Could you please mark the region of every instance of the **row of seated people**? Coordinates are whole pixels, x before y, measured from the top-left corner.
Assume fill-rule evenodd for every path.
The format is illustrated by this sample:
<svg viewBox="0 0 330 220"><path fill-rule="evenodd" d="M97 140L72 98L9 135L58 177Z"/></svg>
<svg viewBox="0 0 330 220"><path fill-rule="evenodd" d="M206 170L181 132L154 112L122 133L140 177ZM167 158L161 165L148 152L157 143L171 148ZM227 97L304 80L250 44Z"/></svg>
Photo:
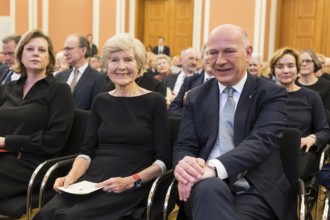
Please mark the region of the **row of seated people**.
<svg viewBox="0 0 330 220"><path fill-rule="evenodd" d="M171 167L166 103L164 96L156 92L152 92L137 85L134 80L141 74L145 61L145 50L143 44L128 34L121 34L110 38L104 46L104 50L107 55L107 65L110 78L117 88L109 92L102 93L93 101L85 143L70 172L66 177L57 180L55 186L67 185L82 179L86 179L97 183L103 190L94 195L100 203L93 200L83 202L73 199L72 202L80 204L84 211L80 213L79 208L64 213L58 208L52 217L43 217L43 211L35 218L52 219L77 219L82 218L95 219L99 218L104 219L118 219L133 216L139 219L143 213L141 207L151 186L150 180L165 173L167 169ZM17 65L13 69L21 73L21 77L17 80L5 84L0 87L0 115L1 120L0 139L0 163L3 168L0 173L1 183L0 201L25 192L32 172L44 160L58 156L67 140L73 120L74 101L71 95L71 88L67 83L56 80L52 73L55 63L54 51L50 38L38 30L32 30L23 35L17 46ZM55 196L54 201L58 199L67 201L66 194ZM87 210L87 215L83 204L97 206ZM73 50L77 48L67 46L65 50ZM107 212L111 206L112 212Z"/></svg>
<svg viewBox="0 0 330 220"><path fill-rule="evenodd" d="M287 219L289 187L281 166L278 143L283 127L289 125L286 118L290 119L290 97L284 89L271 82L248 74L246 61L252 54L252 48L249 44L245 33L240 27L233 25L222 25L212 30L206 49L205 63L216 78L208 80L196 89L190 91L185 98L179 139L174 148L174 155L175 176L178 181L179 199L185 202L185 214L190 218L203 219L222 216L225 220L233 216L239 219ZM104 218L108 219L133 218L139 219L142 215L151 180L163 174L171 165L167 124L167 109L164 96L140 87L136 81L142 73L145 62L145 50L142 43L126 34L120 34L109 39L103 49L110 79L115 86L110 92L99 94L91 106L91 115L84 145L71 170L67 176L57 179L54 186L55 190L81 180L95 181L102 190L87 198L65 194L57 194L37 215L34 219L72 219L82 217L91 219ZM72 123L74 103L70 94L76 83L73 74L70 85L55 79L52 73L55 63L54 49L49 38L37 29L25 34L19 42L16 57L19 65L13 69L23 74L20 79L1 86L0 95L0 118L7 123L1 130L0 147L5 152L1 154L0 164L8 169L2 169L1 174L3 195L0 195L0 201L13 195L24 192L29 178L35 166L43 160L56 156L63 147ZM319 128L306 128L310 134L302 139L302 146L308 150L313 146L328 142L329 131L322 105L313 93L295 86L294 82L300 67L299 57L289 51L278 54L274 64L274 76L284 79L283 86L290 92L303 91L310 100L300 102L304 105L319 105ZM231 113L237 115L234 123L232 114L231 119L220 120L229 99L234 105ZM72 44L65 46L64 51L72 51L78 48ZM207 211L209 200L215 201L211 212ZM238 182L245 182L245 188L233 187ZM274 189L270 196L261 185ZM77 43L78 37L73 35L67 38ZM216 205L220 201L227 204L220 209ZM9 167L17 167L14 174ZM232 96L227 88L233 89ZM275 168L276 172L272 173L268 171ZM225 139L232 143L227 145ZM18 181L17 185L9 184ZM222 134L228 133L226 138ZM255 206L260 208L257 212Z"/></svg>

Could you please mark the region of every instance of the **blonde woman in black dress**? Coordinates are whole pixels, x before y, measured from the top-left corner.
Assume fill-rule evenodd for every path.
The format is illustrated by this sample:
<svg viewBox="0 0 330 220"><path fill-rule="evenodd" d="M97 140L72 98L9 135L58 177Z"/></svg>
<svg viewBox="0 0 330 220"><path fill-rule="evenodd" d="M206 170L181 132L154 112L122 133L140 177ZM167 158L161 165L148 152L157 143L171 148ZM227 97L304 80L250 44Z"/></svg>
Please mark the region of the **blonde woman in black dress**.
<svg viewBox="0 0 330 220"><path fill-rule="evenodd" d="M79 155L75 160L71 170L67 176L59 178L55 181L54 188L57 192L61 186L66 187L73 183L84 180L96 182L98 187L103 187L103 189L84 196L64 193L57 194L39 213L34 219L63 219L67 220L74 219L143 219L147 196L153 179L163 174L170 165L169 139L165 98L159 93L149 91L138 86L134 80L144 71L146 52L142 43L128 34L120 34L108 39L103 49L103 53L109 77L116 87L112 91L100 94L95 98L92 108L84 145Z"/></svg>

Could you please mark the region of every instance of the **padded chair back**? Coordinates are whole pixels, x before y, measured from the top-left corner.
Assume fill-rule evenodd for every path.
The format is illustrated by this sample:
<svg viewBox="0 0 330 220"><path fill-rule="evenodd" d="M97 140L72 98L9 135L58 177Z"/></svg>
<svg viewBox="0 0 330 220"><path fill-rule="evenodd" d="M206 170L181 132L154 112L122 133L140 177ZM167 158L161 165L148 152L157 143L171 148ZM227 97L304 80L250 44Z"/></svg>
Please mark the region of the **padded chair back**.
<svg viewBox="0 0 330 220"><path fill-rule="evenodd" d="M150 219L160 219L163 214L163 202L165 199L165 197L168 187L171 183L173 179L173 172L168 172L168 174L164 175L160 180L157 186L157 189L155 194L153 200L151 215ZM173 117L169 117L170 138L171 150L172 150L177 138L180 127L181 119L179 118ZM175 205L175 201L173 200L171 204L169 204L169 210L173 209Z"/></svg>
<svg viewBox="0 0 330 220"><path fill-rule="evenodd" d="M83 144L84 139L89 118L90 112L85 110L80 110L76 109L75 112L74 119L70 135L65 147L62 151L61 156L65 156L75 154L77 154Z"/></svg>
<svg viewBox="0 0 330 220"><path fill-rule="evenodd" d="M287 177L291 185L292 189L293 192L297 192L297 186L299 177L298 176L298 163L300 146L301 138L301 134L299 130L294 128L285 128L283 134L282 138L280 140L280 145L281 147L280 152L284 170Z"/></svg>
<svg viewBox="0 0 330 220"><path fill-rule="evenodd" d="M299 172L298 168L299 156L301 137L301 133L298 129L292 128L284 128L283 135L279 142L281 147L280 149L280 153L284 170L285 173L290 183L293 195L292 194L293 201L289 201L289 208L288 219L297 219L296 210L297 212L297 200L299 181Z"/></svg>

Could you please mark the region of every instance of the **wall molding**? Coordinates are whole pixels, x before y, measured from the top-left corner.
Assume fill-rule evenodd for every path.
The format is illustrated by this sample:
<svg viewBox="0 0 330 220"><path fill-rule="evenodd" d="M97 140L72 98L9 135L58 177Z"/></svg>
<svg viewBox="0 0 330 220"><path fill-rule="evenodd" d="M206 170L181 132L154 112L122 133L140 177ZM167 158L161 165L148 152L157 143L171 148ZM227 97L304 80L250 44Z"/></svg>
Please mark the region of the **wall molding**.
<svg viewBox="0 0 330 220"><path fill-rule="evenodd" d="M92 25L93 43L99 46L99 42L100 30L100 0L93 0L93 9L92 18L93 16Z"/></svg>

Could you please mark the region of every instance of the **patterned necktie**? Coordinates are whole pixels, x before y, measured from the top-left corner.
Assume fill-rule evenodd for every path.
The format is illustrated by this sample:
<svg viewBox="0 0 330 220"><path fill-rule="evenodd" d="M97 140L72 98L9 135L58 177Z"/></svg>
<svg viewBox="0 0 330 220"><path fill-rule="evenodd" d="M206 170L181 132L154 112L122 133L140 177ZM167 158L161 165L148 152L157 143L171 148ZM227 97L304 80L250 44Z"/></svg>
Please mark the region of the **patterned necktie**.
<svg viewBox="0 0 330 220"><path fill-rule="evenodd" d="M7 73L5 78L4 79L1 84L3 84L7 83L11 81L11 77L13 74L13 72L10 68Z"/></svg>
<svg viewBox="0 0 330 220"><path fill-rule="evenodd" d="M233 135L234 128L233 124L234 122L235 106L235 102L233 98L233 94L234 90L232 87L228 87L224 90L227 95L227 100L220 114L219 136L220 146L220 154L224 154L234 148Z"/></svg>
<svg viewBox="0 0 330 220"><path fill-rule="evenodd" d="M78 82L78 78L79 70L77 69L75 69L73 75L74 73L73 78L70 84L71 90L73 91L76 86L77 82Z"/></svg>
<svg viewBox="0 0 330 220"><path fill-rule="evenodd" d="M225 91L227 95L227 100L221 112L220 117L220 132L219 136L220 140L220 153L223 154L229 151L234 149L234 143L233 139L234 135L233 130L234 132L234 121L235 107L235 103L233 98L233 94L234 90L232 87L226 87ZM249 190L250 186L247 180L245 179L243 174L240 174L237 180L231 186L231 190L237 194L243 193Z"/></svg>

